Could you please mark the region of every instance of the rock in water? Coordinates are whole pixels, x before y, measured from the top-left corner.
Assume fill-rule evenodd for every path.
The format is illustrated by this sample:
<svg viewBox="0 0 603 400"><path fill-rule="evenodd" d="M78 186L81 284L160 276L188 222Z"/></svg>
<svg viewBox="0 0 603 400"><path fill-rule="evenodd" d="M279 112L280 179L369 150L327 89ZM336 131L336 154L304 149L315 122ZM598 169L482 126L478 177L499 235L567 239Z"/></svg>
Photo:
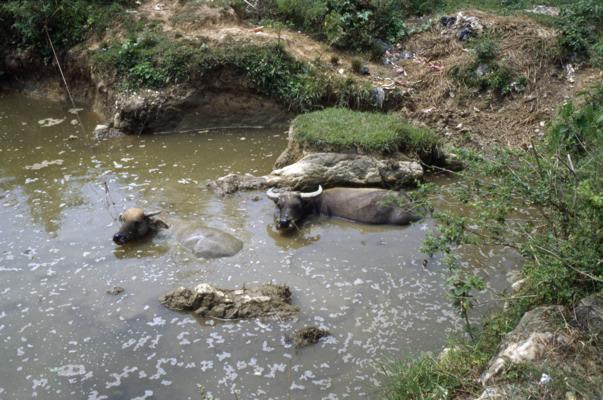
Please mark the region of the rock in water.
<svg viewBox="0 0 603 400"><path fill-rule="evenodd" d="M213 228L205 227L200 228L192 228L179 233L178 238L179 242L196 256L202 258L211 258L230 257L238 253L242 249L243 244L240 240L229 234Z"/></svg>
<svg viewBox="0 0 603 400"><path fill-rule="evenodd" d="M119 286L116 286L112 288L107 290L107 294L116 295L118 295L124 292L125 290L124 288Z"/></svg>
<svg viewBox="0 0 603 400"><path fill-rule="evenodd" d="M299 349L310 345L315 344L323 337L330 336L330 332L326 330L318 328L314 326L309 326L297 330L293 336L292 341L295 347Z"/></svg>
<svg viewBox="0 0 603 400"><path fill-rule="evenodd" d="M192 311L200 317L210 317L224 319L230 319L251 318L271 316L289 316L298 312L298 307L291 305L291 292L288 286L282 285L267 284L256 287L235 290L219 289L204 283L192 289L180 287L158 299L167 308L180 311Z"/></svg>
<svg viewBox="0 0 603 400"><path fill-rule="evenodd" d="M233 193L239 190L257 190L275 186L280 187L287 187L297 190L304 190L315 187L320 184L326 187L346 186L398 188L422 178L423 174L423 168L418 162L389 159L380 159L366 155L342 153L310 153L295 163L273 171L268 175L260 177L231 174L208 183L207 187L221 195Z"/></svg>

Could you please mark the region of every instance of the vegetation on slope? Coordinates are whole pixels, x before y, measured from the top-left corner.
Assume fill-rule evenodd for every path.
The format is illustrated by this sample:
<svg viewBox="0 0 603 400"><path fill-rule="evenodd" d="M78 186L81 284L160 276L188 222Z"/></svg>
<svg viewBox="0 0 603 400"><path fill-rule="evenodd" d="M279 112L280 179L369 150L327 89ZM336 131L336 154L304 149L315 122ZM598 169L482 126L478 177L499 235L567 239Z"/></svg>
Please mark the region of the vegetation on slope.
<svg viewBox="0 0 603 400"><path fill-rule="evenodd" d="M182 40L175 42L159 32L152 30L131 31L127 39L103 45L92 54L98 70L108 75L113 75L123 90L133 90L144 88L158 89L174 84L199 81L224 68L229 68L244 78L247 85L256 92L279 100L291 109L301 111L316 108L322 105L328 104L367 109L374 108L369 85L355 80L332 76L319 68L294 59L280 43L266 44L234 43L211 47L204 43Z"/></svg>
<svg viewBox="0 0 603 400"><path fill-rule="evenodd" d="M564 106L549 131L546 142L526 152L499 151L494 159L486 160L479 156L467 154L468 168L453 191L458 200L473 211L470 216L460 216L452 212L440 212L435 215L440 224L439 233L426 239L425 251L429 253L444 253L446 265L457 278L454 283L471 282L471 272L461 268L453 250L464 245L500 245L516 249L526 260L522 272L525 282L520 292L511 299L506 310L489 318L479 332L474 332L476 340L457 343L453 350L443 361L429 356L393 367L392 384L388 393L390 399L449 398L468 394L475 395L482 389L475 381L494 353L503 335L511 330L525 311L538 305L551 304L573 305L587 294L600 290L603 285L603 174L603 88L599 86L585 96L580 106L570 103ZM590 395L587 375L582 373L565 380L550 398L563 397L575 380L582 380L585 399ZM519 220L513 213L518 204L524 204L534 210L534 220ZM453 287L451 292L455 301L471 302L469 290L455 291Z"/></svg>

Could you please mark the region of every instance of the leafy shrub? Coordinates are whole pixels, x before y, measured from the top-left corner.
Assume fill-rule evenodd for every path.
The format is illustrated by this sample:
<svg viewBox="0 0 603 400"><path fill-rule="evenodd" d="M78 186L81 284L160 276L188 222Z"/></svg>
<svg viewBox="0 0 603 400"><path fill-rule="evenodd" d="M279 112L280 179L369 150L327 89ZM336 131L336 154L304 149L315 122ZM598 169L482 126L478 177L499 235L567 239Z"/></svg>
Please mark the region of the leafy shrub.
<svg viewBox="0 0 603 400"><path fill-rule="evenodd" d="M378 40L388 42L396 41L407 33L404 24L405 10L413 10L420 2L411 2L396 0L370 0L366 1L348 0L305 0L301 1L287 0L275 0L271 8L270 1L261 2L264 10L263 17L278 18L287 20L296 26L320 37L336 47L349 50L378 52L379 45L374 42ZM383 54L383 48L377 58Z"/></svg>
<svg viewBox="0 0 603 400"><path fill-rule="evenodd" d="M567 57L571 57L574 55L581 57L587 57L591 46L600 41L603 33L603 3L598 0L578 0L562 8L562 12L558 21L558 27L561 32L559 42Z"/></svg>
<svg viewBox="0 0 603 400"><path fill-rule="evenodd" d="M10 37L14 42L15 46L22 48L31 47L39 54L48 60L52 54L46 36L47 31L58 51L64 51L83 40L89 35L95 33L102 33L111 19L123 12L123 6L130 4L130 0L113 1L105 0L8 0L0 4L0 15L6 15L11 20Z"/></svg>
<svg viewBox="0 0 603 400"><path fill-rule="evenodd" d="M599 42L592 46L589 50L589 56L593 67L598 68L603 70L603 40L602 38Z"/></svg>

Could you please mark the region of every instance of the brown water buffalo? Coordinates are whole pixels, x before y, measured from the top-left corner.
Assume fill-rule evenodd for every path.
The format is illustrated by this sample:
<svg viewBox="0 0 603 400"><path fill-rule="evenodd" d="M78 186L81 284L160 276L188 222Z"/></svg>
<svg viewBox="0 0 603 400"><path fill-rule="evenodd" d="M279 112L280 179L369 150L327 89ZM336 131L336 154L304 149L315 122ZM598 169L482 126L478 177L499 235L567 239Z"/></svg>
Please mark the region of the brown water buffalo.
<svg viewBox="0 0 603 400"><path fill-rule="evenodd" d="M229 257L238 253L242 249L243 244L240 240L229 234L213 228L201 226L180 221L182 223L176 223L177 227L173 231L173 235L181 245L188 249L196 256L200 258L210 258ZM155 234L161 229L169 229L168 225L162 221L153 217L160 212L145 213L141 208L129 208L118 217L122 224L119 230L113 237L113 241L119 245L123 245L128 242Z"/></svg>
<svg viewBox="0 0 603 400"><path fill-rule="evenodd" d="M122 224L118 232L113 236L113 240L117 245L122 245L130 241L142 238L155 233L161 228L168 229L168 225L162 221L153 217L160 213L159 211L145 214L143 210L139 208L129 208L119 215L119 220Z"/></svg>
<svg viewBox="0 0 603 400"><path fill-rule="evenodd" d="M335 188L323 190L320 185L317 191L308 193L294 191L279 193L270 188L267 192L267 196L276 203L275 222L278 230L285 230L296 226L307 216L319 214L338 217L362 223L373 224L405 225L419 220L420 216L416 214L414 205L404 193L398 193L383 189L365 188Z"/></svg>

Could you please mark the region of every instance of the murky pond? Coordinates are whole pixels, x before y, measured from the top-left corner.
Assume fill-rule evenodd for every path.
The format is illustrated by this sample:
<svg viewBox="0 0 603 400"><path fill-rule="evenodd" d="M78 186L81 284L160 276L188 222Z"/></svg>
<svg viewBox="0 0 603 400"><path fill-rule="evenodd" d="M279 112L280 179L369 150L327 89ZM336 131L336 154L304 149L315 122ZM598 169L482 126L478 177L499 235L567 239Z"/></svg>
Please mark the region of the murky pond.
<svg viewBox="0 0 603 400"><path fill-rule="evenodd" d="M58 105L3 94L0 98L0 272L0 399L199 399L198 384L218 398L259 399L340 399L376 398L384 378L378 365L387 360L412 357L423 351L439 351L448 334L458 328L459 321L446 296L440 264L434 260L424 269L418 247L431 224L428 220L405 228L366 226L328 218L310 221L299 235L284 237L275 232L271 219L273 204L260 193L246 193L223 199L201 189L204 181L232 172L266 173L286 143L285 125L261 129L213 130L187 134L118 138L97 142L81 132L74 111ZM176 287L208 282L227 289L271 281L291 285L294 303L302 310L296 318L237 321L196 320L190 315L168 310L159 304L157 297ZM202 261L177 244L168 230L152 240L120 248L111 241L120 211L134 205L150 210L163 210L163 219L170 225L200 224L225 231L244 241L244 249L234 257ZM493 287L503 287L515 260L504 253L472 254ZM332 336L311 347L295 350L285 339L294 329L313 324L329 329ZM84 110L79 113L89 131L97 122L95 115ZM126 289L117 297L106 292L116 285Z"/></svg>

